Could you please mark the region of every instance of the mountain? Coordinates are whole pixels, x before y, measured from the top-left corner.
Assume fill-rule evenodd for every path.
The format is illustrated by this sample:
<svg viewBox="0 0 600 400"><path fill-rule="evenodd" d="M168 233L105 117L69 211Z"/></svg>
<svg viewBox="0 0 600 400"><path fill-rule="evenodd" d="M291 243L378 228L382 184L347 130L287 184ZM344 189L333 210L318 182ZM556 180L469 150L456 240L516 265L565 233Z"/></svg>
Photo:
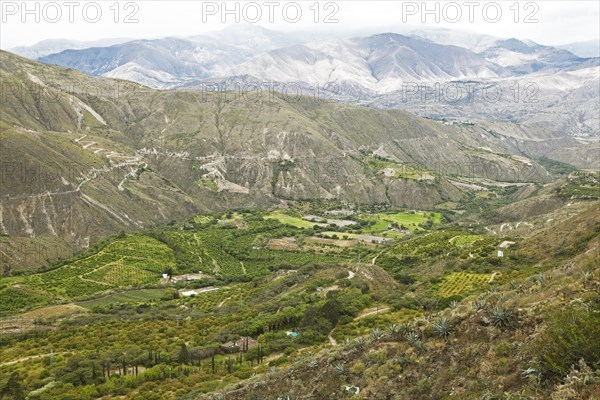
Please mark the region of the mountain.
<svg viewBox="0 0 600 400"><path fill-rule="evenodd" d="M457 79L494 78L504 75L502 68L463 48L439 45L422 39L388 33L362 38L324 41L275 50L261 54L246 62L231 69L226 75L231 76L249 75L260 81L302 82L310 86L316 84L336 84L342 87L349 84L363 87L377 93L384 93L401 88L405 82L445 81Z"/></svg>
<svg viewBox="0 0 600 400"><path fill-rule="evenodd" d="M162 39L130 41L110 46L89 47L84 49L66 50L37 58L42 62L74 68L92 75L129 80L157 88L169 87L193 79L200 79L222 74L229 69L245 61L261 52L292 45L307 40L311 40L318 36L304 33L287 34L249 25L234 26L219 31L185 38L166 37Z"/></svg>
<svg viewBox="0 0 600 400"><path fill-rule="evenodd" d="M451 45L466 48L476 53L479 53L492 46L497 41L501 39L494 36L468 31L463 31L454 29L436 28L406 28L402 26L395 26L392 31L401 33L406 35L415 36L426 39L438 44L445 45Z"/></svg>
<svg viewBox="0 0 600 400"><path fill-rule="evenodd" d="M9 49L14 53L33 60L69 49L82 49L94 47L105 47L126 42L132 40L125 38L109 38L92 41L81 41L66 39L47 39L30 46L21 46Z"/></svg>
<svg viewBox="0 0 600 400"><path fill-rule="evenodd" d="M392 34L381 34L363 38L329 40L284 48L260 54L227 72L224 77L209 78L200 83L188 82L182 88L202 88L211 83L233 90L244 85L251 87L271 82L279 83L279 90L299 90L305 94L381 108L403 108L430 118L459 120L491 120L530 125L533 129L552 130L558 134L594 138L598 133L598 103L599 59L580 58L564 50L515 39L495 40L492 46L478 55L461 47L437 44L425 39ZM585 162L579 167L592 167ZM568 106L561 99L569 98ZM491 92L496 96L488 100Z"/></svg>
<svg viewBox="0 0 600 400"><path fill-rule="evenodd" d="M213 90L217 88L238 91L258 88L286 93L293 92L315 97L381 108L403 108L428 118L460 120L490 120L528 125L535 129L552 130L558 134L581 137L597 137L599 106L596 97L598 82L599 59L578 57L566 50L514 38L502 39L491 36L439 29L419 29L401 27L409 36L390 33L343 39L302 32L283 33L249 25L234 25L223 30L192 37L133 41L108 47L68 50L42 57L41 61L75 68L93 75L133 81L156 88ZM492 107L486 97L492 89L497 96ZM591 166L586 162L578 162L580 167Z"/></svg>
<svg viewBox="0 0 600 400"><path fill-rule="evenodd" d="M129 82L89 76L74 70L34 62L2 51L2 83L7 89L3 108L1 149L3 161L15 167L4 178L0 205L3 232L12 236L57 236L81 246L122 229L139 229L179 218L199 210L222 209L242 205L263 207L288 201L322 199L365 204L389 203L404 207L430 206L466 196L462 185L454 185L455 177L474 177L513 182L546 182L552 178L546 169L521 150L521 138L526 139L519 127L508 128L502 133L472 124L449 125L420 118L403 111L369 109L302 97L275 94L259 98L259 93L218 95L201 91L157 91ZM545 144L545 152L565 146L585 146L570 139L559 141L543 135L535 139ZM28 171L36 175L29 180Z"/></svg>
<svg viewBox="0 0 600 400"><path fill-rule="evenodd" d="M566 50L548 46L543 46L533 42L526 42L512 38L504 40L498 40L491 46L479 54L488 60L507 68L513 74L522 75L540 71L550 70L554 72L589 67L598 65L598 59L592 60L585 58L579 57Z"/></svg>
<svg viewBox="0 0 600 400"><path fill-rule="evenodd" d="M502 69L471 52L458 46L440 45L418 37L409 37L396 34L380 34L354 39L325 39L324 35L299 32L283 33L253 26L234 26L221 31L185 38L170 38L151 40L138 40L107 47L88 48L80 50L68 50L38 58L42 62L71 67L93 75L131 80L154 87L167 87L194 79L247 75L268 81L288 82L292 81L313 82L350 82L358 80L366 89L378 92L397 89L403 80L422 81L482 78L491 78L505 75ZM287 71L284 64L289 62L295 65L294 72Z"/></svg>
<svg viewBox="0 0 600 400"><path fill-rule="evenodd" d="M600 105L597 100L600 95L600 67L594 66L586 68L556 72L552 69L529 74L519 77L513 77L492 81L465 81L449 83L444 86L431 84L426 86L413 86L377 97L371 101L365 101L361 104L382 108L401 108L433 119L457 122L469 122L494 121L500 123L518 124L540 132L552 133L552 136L565 136L578 137L589 142L591 146L590 151L597 152L599 125L597 116L600 111ZM570 160L582 168L595 168L594 164L576 162L577 157Z"/></svg>
<svg viewBox="0 0 600 400"><path fill-rule="evenodd" d="M576 55L580 57L600 57L600 39L596 39L592 40L579 42L575 42L558 46L557 47L567 50Z"/></svg>
<svg viewBox="0 0 600 400"><path fill-rule="evenodd" d="M61 65L77 69L95 76L106 76L122 79L127 79L155 87L160 87L178 82L187 79L209 76L215 72L242 61L245 57L238 54L237 49L210 42L203 44L184 39L170 38L163 39L134 41L107 47L91 48L80 50L69 50L39 58L42 62Z"/></svg>
<svg viewBox="0 0 600 400"><path fill-rule="evenodd" d="M0 355L0 398L18 399L229 400L284 399L498 399L563 400L595 399L600 397L600 193L598 120L599 68L593 59L555 71L549 64L523 78L467 49L386 33L364 38L291 45L265 52L261 49L280 45L267 39L241 41L235 51L254 55L246 61L253 73L223 76L224 85L269 75L308 90L312 79L333 79L345 90L345 103L315 94L304 96L291 90L160 90L106 75L113 73L109 46L95 62L93 52L80 62L102 76L92 76L75 69L42 63L0 50ZM118 72L163 85L214 65L197 55L202 45L187 39L169 38L116 46L117 57L129 57ZM508 40L495 44L494 50L539 56L541 50L533 43ZM435 93L443 83L475 86L475 93L441 99L448 92ZM415 77L427 93L402 93L404 77ZM495 89L510 97L501 100L484 96ZM547 62L569 63L561 57Z"/></svg>

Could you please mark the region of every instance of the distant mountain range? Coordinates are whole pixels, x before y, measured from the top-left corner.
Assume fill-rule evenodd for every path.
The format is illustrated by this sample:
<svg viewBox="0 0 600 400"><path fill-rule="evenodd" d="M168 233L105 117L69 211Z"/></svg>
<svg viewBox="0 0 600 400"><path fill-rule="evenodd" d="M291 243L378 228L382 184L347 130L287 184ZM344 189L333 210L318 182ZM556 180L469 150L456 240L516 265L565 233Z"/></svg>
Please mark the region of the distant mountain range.
<svg viewBox="0 0 600 400"><path fill-rule="evenodd" d="M575 42L559 46L558 47L569 51L581 57L600 57L600 39L596 39L592 40L579 42Z"/></svg>
<svg viewBox="0 0 600 400"><path fill-rule="evenodd" d="M306 95L323 89L331 99L385 108L404 108L428 117L460 119L495 119L517 123L540 124L573 136L597 136L600 125L599 119L600 107L597 101L600 71L599 58L579 57L566 49L542 45L528 40L502 39L491 36L444 29L402 29L403 34L380 33L357 37L334 37L330 34L279 32L252 25L235 25L220 31L189 37L125 41L115 39L105 44L76 42L68 49L50 53L70 44L63 41L44 41L30 48L15 48L16 53L47 63L70 67L92 75L129 80L160 89L196 89L219 84L223 89L233 90L245 84L252 87L266 83L300 85ZM417 84L420 92L442 91L447 83L473 86L483 90L490 85L501 87L502 95L491 107L488 100L480 104L470 101L466 92L451 101L437 100L435 108L421 96L406 97L407 88L413 91ZM593 42L565 47L589 50ZM569 98L568 105L562 100Z"/></svg>
<svg viewBox="0 0 600 400"><path fill-rule="evenodd" d="M68 49L39 57L30 57L25 49L15 49L15 53L47 63L70 67L95 76L102 76L130 80L155 88L169 88L189 81L224 75L232 68L263 52L316 40L319 36L306 33L288 34L253 26L233 26L221 31L183 38L170 37L159 39L129 41L108 46Z"/></svg>
<svg viewBox="0 0 600 400"><path fill-rule="evenodd" d="M85 49L95 47L104 47L127 42L133 40L128 38L109 38L92 41L80 41L65 39L47 39L30 46L21 46L10 49L12 52L31 59L37 59L52 54L61 52L70 49Z"/></svg>

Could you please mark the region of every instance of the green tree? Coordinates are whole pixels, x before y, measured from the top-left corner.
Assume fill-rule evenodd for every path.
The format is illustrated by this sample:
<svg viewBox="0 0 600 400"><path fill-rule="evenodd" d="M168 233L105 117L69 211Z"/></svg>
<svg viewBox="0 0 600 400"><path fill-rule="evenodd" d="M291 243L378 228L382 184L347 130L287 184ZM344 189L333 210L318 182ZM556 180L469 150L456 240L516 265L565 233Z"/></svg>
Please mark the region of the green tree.
<svg viewBox="0 0 600 400"><path fill-rule="evenodd" d="M600 335L598 331L600 324L600 303L598 298L592 304L584 306L578 305L573 305L551 313L548 319L548 326L538 341L535 351L540 360L542 375L548 378L557 378L565 376L570 371L572 366L576 366L579 360L583 359L587 364L596 368L600 365Z"/></svg>
<svg viewBox="0 0 600 400"><path fill-rule="evenodd" d="M181 344L178 356L178 361L180 365L186 365L190 363L190 354L187 347L185 343L181 343Z"/></svg>
<svg viewBox="0 0 600 400"><path fill-rule="evenodd" d="M5 400L25 400L25 395L22 388L21 379L18 373L14 372L10 377L4 386L0 390L0 399Z"/></svg>

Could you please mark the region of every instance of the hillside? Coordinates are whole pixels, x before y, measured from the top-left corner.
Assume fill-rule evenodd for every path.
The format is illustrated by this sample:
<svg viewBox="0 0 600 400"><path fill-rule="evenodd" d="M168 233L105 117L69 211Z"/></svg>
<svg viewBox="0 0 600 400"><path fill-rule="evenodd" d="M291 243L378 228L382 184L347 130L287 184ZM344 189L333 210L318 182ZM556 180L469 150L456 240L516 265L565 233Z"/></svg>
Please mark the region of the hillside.
<svg viewBox="0 0 600 400"><path fill-rule="evenodd" d="M41 64L2 51L2 83L5 90L1 115L1 152L5 164L0 209L8 259L16 259L12 237L58 236L73 255L102 237L124 230L136 230L182 219L198 211L221 210L241 206L268 206L296 200L327 199L351 203L430 208L448 201L458 201L467 195L464 184L482 178L502 182L547 182L553 178L546 168L521 150L521 138L527 139L519 129L511 128L499 133L484 126L469 124L447 125L395 110L375 110L271 92L209 93L202 91L157 91L129 82L92 77L73 70ZM545 150L564 143L548 140ZM43 262L53 257L37 257Z"/></svg>
<svg viewBox="0 0 600 400"><path fill-rule="evenodd" d="M524 186L501 188L489 186L450 208L446 204L435 212L368 206L344 208L337 202L297 202L292 208L266 210L244 209L196 215L179 224L130 234L122 233L95 243L88 251L43 271L0 278L0 389L28 392L31 399L81 398L162 399L250 399L279 398L342 399L359 390L358 398L436 399L457 397L466 398L589 399L600 394L598 340L600 221L597 175L574 172L555 182L535 188Z"/></svg>

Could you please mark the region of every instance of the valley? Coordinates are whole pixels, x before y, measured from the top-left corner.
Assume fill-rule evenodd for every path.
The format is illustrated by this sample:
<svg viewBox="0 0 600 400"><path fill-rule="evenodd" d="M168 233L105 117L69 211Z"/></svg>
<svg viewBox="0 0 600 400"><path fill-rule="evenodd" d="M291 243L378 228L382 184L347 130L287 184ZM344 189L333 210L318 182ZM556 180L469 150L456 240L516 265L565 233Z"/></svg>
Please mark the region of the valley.
<svg viewBox="0 0 600 400"><path fill-rule="evenodd" d="M388 391L409 377L432 372L431 368L450 368L443 379L458 379L462 366L488 362L472 351L487 345L495 358L514 367L489 370L504 392L540 393L514 373L529 368L557 368L543 358L534 362L515 355L537 351L538 338L530 343L523 338L538 324L551 322L534 317L539 310L555 315L550 304L567 299L597 304L597 263L600 252L599 187L596 175L569 176L516 203L524 214L519 221L501 229L473 221L486 212L508 219L514 204L503 205L503 189L493 188L501 198L480 209L478 195L454 207L428 211L371 206L355 207L334 202L296 202L292 207L263 210L249 208L195 215L181 222L133 233L121 233L93 244L85 253L52 265L43 272L32 271L0 278L0 336L3 374L18 373L27 380L21 383L34 399L78 398L89 399L118 394L123 398L172 399L213 398L216 391L228 398L301 398L308 382L317 397L326 396L323 387L343 398L347 385L359 387L365 397L386 392L376 383L392 368L399 372ZM545 199L570 205L536 212L531 207ZM420 396L432 387L424 381L406 390L406 396ZM451 358L469 357L468 362L456 364L440 355L448 351ZM471 381L463 390L484 395ZM460 339L463 349L461 357L454 348ZM514 354L509 341L523 347ZM322 371L322 377L314 382L314 370ZM590 347L598 337L588 336ZM596 390L589 383L584 390ZM561 351L551 347L543 352Z"/></svg>
<svg viewBox="0 0 600 400"><path fill-rule="evenodd" d="M600 398L600 192L598 124L598 58L583 58L557 47L484 35L447 34L440 30L401 34L381 33L351 38L330 38L323 34L284 34L257 27L236 27L203 35L139 40L115 39L89 42L52 40L16 49L33 60L0 49L0 400L240 400L363 399L584 400ZM471 102L469 95L448 101L424 101L441 83L476 85L480 93L494 86L511 95L497 102ZM336 83L322 93L264 90L255 83L266 81L312 89L314 81ZM523 102L531 87L541 101Z"/></svg>

